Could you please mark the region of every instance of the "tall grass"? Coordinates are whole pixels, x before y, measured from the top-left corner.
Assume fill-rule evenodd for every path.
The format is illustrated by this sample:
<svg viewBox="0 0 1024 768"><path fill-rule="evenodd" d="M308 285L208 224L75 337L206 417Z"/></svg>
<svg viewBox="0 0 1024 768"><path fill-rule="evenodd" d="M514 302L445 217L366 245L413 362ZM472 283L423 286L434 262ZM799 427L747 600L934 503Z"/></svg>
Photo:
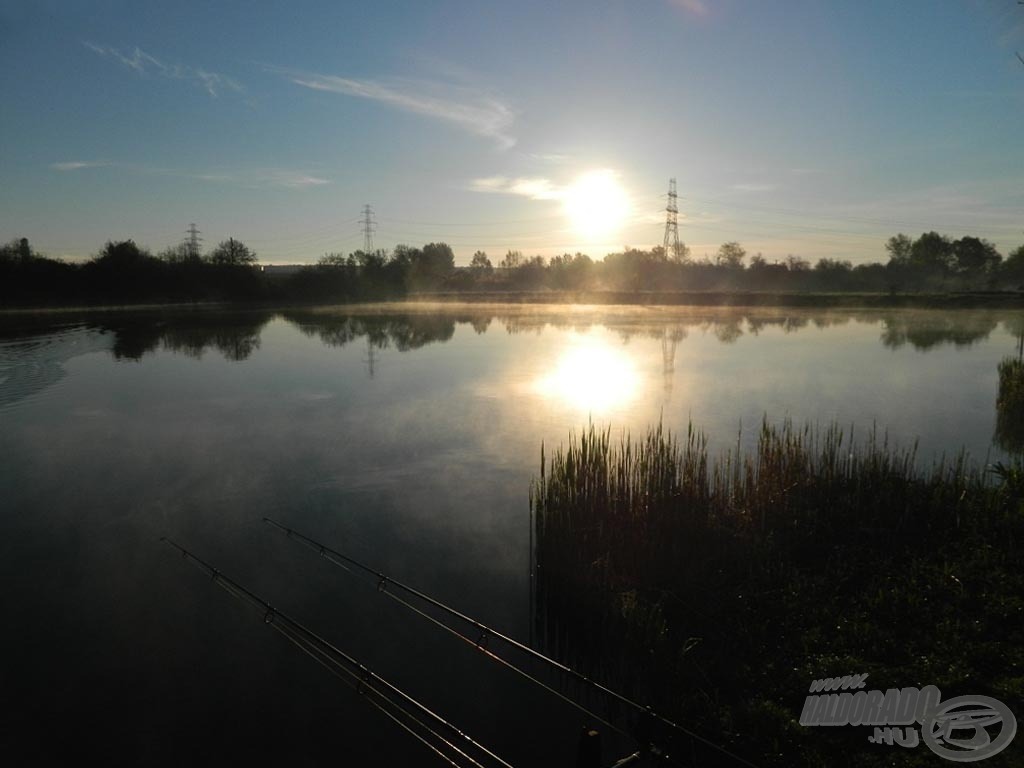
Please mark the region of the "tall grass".
<svg viewBox="0 0 1024 768"><path fill-rule="evenodd" d="M1019 358L1006 357L1000 362L998 368L999 384L996 408L997 419L995 437L1000 447L1011 453L1024 453L1024 362Z"/></svg>
<svg viewBox="0 0 1024 768"><path fill-rule="evenodd" d="M706 437L691 425L679 438L658 426L639 439L590 426L545 460L529 494L536 528L538 630L550 651L647 700L663 712L696 723L762 764L843 764L843 736L838 729L806 729L796 723L810 679L866 671L878 688L934 683L949 694L986 693L1019 704L1024 686L1024 591L1020 542L1024 530L1019 483L1001 482L962 454L922 469L913 449L899 449L873 431L858 443L837 427L774 426L764 422L755 449L710 456Z"/></svg>

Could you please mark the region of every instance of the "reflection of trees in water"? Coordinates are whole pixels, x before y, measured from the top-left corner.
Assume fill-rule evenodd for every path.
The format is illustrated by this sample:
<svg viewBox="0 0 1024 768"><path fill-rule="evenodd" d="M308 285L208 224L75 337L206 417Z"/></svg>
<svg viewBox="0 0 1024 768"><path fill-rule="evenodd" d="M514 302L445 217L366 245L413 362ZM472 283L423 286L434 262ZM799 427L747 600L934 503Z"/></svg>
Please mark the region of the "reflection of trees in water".
<svg viewBox="0 0 1024 768"><path fill-rule="evenodd" d="M538 334L546 328L584 332L597 325L614 332L625 342L637 336L658 339L671 329L671 333L681 333L680 339L685 338L691 328L714 335L721 343L732 344L746 332L756 336L766 329L777 329L787 334L799 331L811 324L820 329L847 324L856 318L867 322L877 322L877 317L859 318L849 313L841 313L831 310L819 314L781 309L776 312L736 310L723 311L709 310L688 311L685 316L670 312L636 316L644 308L639 308L634 312L597 309L583 313L579 311L501 315L495 316L509 334L531 333Z"/></svg>
<svg viewBox="0 0 1024 768"><path fill-rule="evenodd" d="M1001 320L1007 331L1024 339L1024 315L1005 318L986 312L929 313L925 312L890 313L789 310L705 310L665 311L660 308L611 308L605 307L556 309L534 308L441 308L435 311L390 312L290 310L279 313L302 332L330 346L343 346L362 338L375 350L391 348L401 352L452 339L459 323L469 325L476 334L486 334L496 324L508 334L541 334L547 328L584 333L597 326L617 334L625 343L635 337L679 343L693 328L714 335L721 343L733 343L745 333L755 336L769 328L792 334L809 327L824 328L851 322L883 323L882 342L889 349L909 344L923 351L942 344L969 345L987 338ZM197 358L211 348L233 362L247 359L259 348L262 329L276 314L266 310L212 313L106 315L87 324L113 333L112 352L117 359L137 360L159 348ZM39 336L49 335L49 328L34 331Z"/></svg>
<svg viewBox="0 0 1024 768"><path fill-rule="evenodd" d="M987 313L927 313L888 314L881 318L883 329L881 339L884 346L891 349L897 349L909 343L916 349L923 350L946 344L952 344L958 347L968 346L988 338L997 325L998 317Z"/></svg>
<svg viewBox="0 0 1024 768"><path fill-rule="evenodd" d="M247 359L260 345L260 334L273 315L269 312L246 312L238 313L185 315L148 318L132 317L103 322L103 327L114 332L115 338L112 351L115 358L137 360L159 348L199 359L209 349L215 349L228 360L237 362Z"/></svg>
<svg viewBox="0 0 1024 768"><path fill-rule="evenodd" d="M777 317L767 317L753 316L746 319L749 332L755 336L767 328L776 328L787 334L796 332L806 327L809 321L813 322L816 327L823 328L840 323L836 319L826 316L811 318L804 316L786 316Z"/></svg>
<svg viewBox="0 0 1024 768"><path fill-rule="evenodd" d="M359 338L365 337L374 348L381 349L392 347L401 352L416 349L435 342L446 342L453 337L457 322L472 322L472 318L460 318L446 314L394 314L372 315L285 311L281 316L297 326L307 336L316 337L329 346L344 346Z"/></svg>
<svg viewBox="0 0 1024 768"><path fill-rule="evenodd" d="M924 351L945 344L966 346L987 338L999 323L998 314L983 312L889 312L823 310L819 312L803 310L689 310L681 313L643 308L570 308L562 309L528 308L510 310L506 308L467 309L460 306L455 312L442 307L436 313L424 312L375 315L313 312L286 312L283 316L296 324L304 333L317 336L325 343L338 346L347 344L357 338L366 337L378 348L414 349L429 343L450 340L457 324L469 324L477 335L487 333L496 322L509 335L530 334L539 335L547 329L566 330L584 333L597 326L613 332L626 342L635 337L659 339L668 334L683 340L692 328L711 334L722 343L732 344L745 333L757 336L769 329L794 334L808 328L825 329L851 323L882 324L882 342L886 347L897 348L907 344Z"/></svg>
<svg viewBox="0 0 1024 768"><path fill-rule="evenodd" d="M1017 340L1017 350L1018 358L1024 359L1024 314L1018 313L1008 318L1003 321L1003 327L1006 332L1014 336Z"/></svg>
<svg viewBox="0 0 1024 768"><path fill-rule="evenodd" d="M712 324L713 332L716 338L721 342L727 344L733 343L744 334L741 324L744 323L742 319L733 318L728 320Z"/></svg>

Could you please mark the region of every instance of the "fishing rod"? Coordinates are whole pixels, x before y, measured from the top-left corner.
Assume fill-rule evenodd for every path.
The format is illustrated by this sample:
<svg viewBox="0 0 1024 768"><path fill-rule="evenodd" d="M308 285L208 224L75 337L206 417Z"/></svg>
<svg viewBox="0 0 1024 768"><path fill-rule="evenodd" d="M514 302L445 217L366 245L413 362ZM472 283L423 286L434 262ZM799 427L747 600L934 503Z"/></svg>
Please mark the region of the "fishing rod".
<svg viewBox="0 0 1024 768"><path fill-rule="evenodd" d="M475 768L487 767L423 721L428 720L448 731L451 737L505 768L514 768L510 764L473 739L443 717L383 678L312 630L227 576L189 550L166 537L160 539L180 552L183 559L189 560L232 596L262 612L264 623L274 629L337 677L347 683L375 707L450 765L460 768L467 762Z"/></svg>
<svg viewBox="0 0 1024 768"><path fill-rule="evenodd" d="M706 738L656 713L651 709L518 641L500 632L415 588L393 578L363 563L270 518L264 517L264 522L315 552L329 562L351 573L353 568L376 579L378 591L402 604L414 612L472 645L478 650L591 717L619 733L645 743L652 752L661 758L675 762L671 756L655 747L647 738L652 723L685 735L750 768L758 768L753 763ZM552 668L634 710L640 717L640 727L636 730L645 732L642 738L638 733L630 733L597 714L497 655L486 646L491 637L503 642L512 648ZM475 641L395 594L390 587L396 588L402 592L470 626L478 635Z"/></svg>

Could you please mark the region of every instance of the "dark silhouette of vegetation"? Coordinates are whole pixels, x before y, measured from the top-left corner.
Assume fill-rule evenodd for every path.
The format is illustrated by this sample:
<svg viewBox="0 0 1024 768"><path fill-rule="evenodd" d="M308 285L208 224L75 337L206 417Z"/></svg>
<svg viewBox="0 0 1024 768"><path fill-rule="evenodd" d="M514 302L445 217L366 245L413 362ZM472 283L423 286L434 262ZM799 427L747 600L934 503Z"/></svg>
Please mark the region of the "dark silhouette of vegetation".
<svg viewBox="0 0 1024 768"><path fill-rule="evenodd" d="M252 266L256 256L243 244L233 239L223 242L207 257L191 253L185 246L166 249L157 258L131 240L109 241L97 255L83 264L73 264L43 257L33 251L25 239L0 249L0 300L3 306L38 306L72 304L124 304L157 302L248 301L268 298L269 292L257 269Z"/></svg>
<svg viewBox="0 0 1024 768"><path fill-rule="evenodd" d="M998 366L999 384L996 406L996 423L994 441L1001 448L1008 453L1018 456L1024 455L1024 318L1017 314L1004 322L1004 327L1017 338L1017 357L1005 357Z"/></svg>
<svg viewBox="0 0 1024 768"><path fill-rule="evenodd" d="M257 255L242 243L233 239L229 238L218 245L210 255L209 259L212 264L242 266L255 264Z"/></svg>
<svg viewBox="0 0 1024 768"><path fill-rule="evenodd" d="M995 443L1009 454L1024 454L1024 362L1019 358L1008 357L1001 361L998 366L999 386L996 404L996 412Z"/></svg>
<svg viewBox="0 0 1024 768"><path fill-rule="evenodd" d="M854 321L880 326L879 340L886 348L897 349L906 345L924 351L943 346L966 347L987 339L1000 322L1001 315L988 311L963 312L952 317L946 312L912 311L861 314L856 312L820 313L805 311L796 314L782 310L696 310L684 316L639 322L627 314L620 318L601 309L585 314L527 310L520 312L484 309L474 310L460 307L457 311L387 312L350 312L332 309L309 310L293 309L282 311L281 316L295 324L307 335L314 335L330 346L343 346L365 337L379 349L392 347L401 351L451 339L459 323L471 325L475 333L486 333L496 322L507 334L540 333L546 328L585 330L598 324L618 334L624 342L636 337L685 339L691 332L709 333L723 343L731 343L746 333L757 335L769 328L777 328L786 333L794 333L808 327L825 328Z"/></svg>
<svg viewBox="0 0 1024 768"><path fill-rule="evenodd" d="M1001 465L995 475L961 457L920 469L912 452L895 449L874 432L857 445L837 428L774 427L764 424L756 450L710 457L705 436L691 427L680 440L657 427L636 442L627 435L618 441L592 425L545 461L530 494L536 529L538 632L549 653L639 700L760 765L890 765L892 752L858 750L847 760L848 744L865 739L860 729L801 728L797 723L810 680L865 671L879 688L934 684L947 696L970 692L995 697L1014 706L1024 694L1024 621L1019 606L1024 583L1018 544L1024 531L1024 470ZM720 764L684 738L667 750L689 755L696 764ZM934 756L925 752L900 754L908 765L933 764Z"/></svg>
<svg viewBox="0 0 1024 768"><path fill-rule="evenodd" d="M946 313L907 313L893 314L889 313L881 318L883 326L882 341L886 347L896 349L908 343L916 349L926 350L936 346L951 344L958 347L966 347L988 338L997 325L997 318L987 313L965 313L952 317Z"/></svg>
<svg viewBox="0 0 1024 768"><path fill-rule="evenodd" d="M493 265L485 252L481 251L476 251L473 256L470 263L470 269L474 274L474 276L479 277L493 273Z"/></svg>
<svg viewBox="0 0 1024 768"><path fill-rule="evenodd" d="M782 295L786 303L799 303L799 294L818 294L817 302L827 302L823 295L945 295L968 292L982 302L987 291L1015 291L1024 285L1024 245L1014 250L1005 259L989 241L972 236L953 239L933 231L914 239L902 233L884 243L889 262L854 265L849 261L821 257L814 265L796 254L771 263L760 253L750 256L740 242L724 242L713 259L692 260L685 245L670 255L660 246L648 250L628 248L597 261L580 252L547 258L510 249L495 267L486 253L477 251L467 267L457 268L451 247L442 242L347 254L329 253L315 264L283 274L256 266L256 254L241 242L230 237L204 256L185 244L166 249L156 257L130 240L108 242L94 258L83 264L71 264L39 256L23 238L0 248L0 300L3 306L209 301L346 302L390 300L438 294L475 296L514 293L634 293L633 301L645 300L640 294L659 292L662 302L677 303L667 294L742 294L743 300L758 303L757 296ZM707 303L710 298L688 297L687 302ZM615 300L630 301L628 294Z"/></svg>
<svg viewBox="0 0 1024 768"><path fill-rule="evenodd" d="M215 313L188 313L132 315L111 314L95 323L97 327L114 335L112 354L118 359L135 361L160 349L199 359L209 350L215 350L227 360L238 362L247 359L260 345L260 335L264 327L274 316L266 311L220 312Z"/></svg>
<svg viewBox="0 0 1024 768"><path fill-rule="evenodd" d="M74 292L77 284L78 271L75 266L43 257L32 249L28 240L22 237L0 247L0 305L18 304L38 306L49 304L55 297L57 301L67 300Z"/></svg>
<svg viewBox="0 0 1024 768"><path fill-rule="evenodd" d="M431 343L448 341L453 337L457 322L472 322L468 319L446 314L430 314L424 313L350 314L326 311L318 312L289 310L282 313L282 317L293 323L306 335L315 336L328 346L344 346L364 337L377 349L394 348L401 352L417 349Z"/></svg>

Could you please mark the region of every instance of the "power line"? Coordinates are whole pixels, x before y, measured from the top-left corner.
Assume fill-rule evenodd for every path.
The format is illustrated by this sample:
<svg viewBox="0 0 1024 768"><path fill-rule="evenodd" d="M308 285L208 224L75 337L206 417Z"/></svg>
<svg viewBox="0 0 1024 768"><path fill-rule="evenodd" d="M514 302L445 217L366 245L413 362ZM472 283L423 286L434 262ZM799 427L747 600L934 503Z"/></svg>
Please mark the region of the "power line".
<svg viewBox="0 0 1024 768"><path fill-rule="evenodd" d="M376 224L373 218L373 211L370 204L364 204L362 211L362 229L364 240L364 253L373 253L373 233L376 228Z"/></svg>
<svg viewBox="0 0 1024 768"><path fill-rule="evenodd" d="M203 239L198 236L202 233L197 229L195 222L192 222L186 232L189 238L184 242L189 258L197 260L200 256L200 243Z"/></svg>
<svg viewBox="0 0 1024 768"><path fill-rule="evenodd" d="M666 218L663 247L666 259L671 253L677 260L681 254L678 232L678 223L677 219L678 213L676 180L673 176L669 183L668 201L666 207Z"/></svg>

